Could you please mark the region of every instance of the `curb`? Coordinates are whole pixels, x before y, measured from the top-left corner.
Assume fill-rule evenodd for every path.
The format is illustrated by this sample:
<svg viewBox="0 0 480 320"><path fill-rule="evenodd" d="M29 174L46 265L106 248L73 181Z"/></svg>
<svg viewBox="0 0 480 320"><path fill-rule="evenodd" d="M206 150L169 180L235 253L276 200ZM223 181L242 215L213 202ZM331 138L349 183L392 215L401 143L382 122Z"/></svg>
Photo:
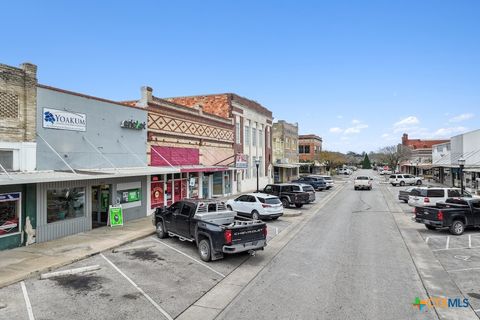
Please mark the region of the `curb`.
<svg viewBox="0 0 480 320"><path fill-rule="evenodd" d="M131 242L153 235L155 232L154 230L133 236L130 238L111 245L108 245L100 249L95 249L90 252L71 258L64 260L60 262L52 263L47 266L38 269L33 271L28 271L20 273L5 280L0 280L0 288L2 288L16 283L35 276L39 276L40 274L54 270L68 265L79 261L84 259L95 255L107 250L111 250L118 247Z"/></svg>
<svg viewBox="0 0 480 320"><path fill-rule="evenodd" d="M328 196L321 202L311 207L312 213L305 218L295 223L293 223L283 230L280 234L270 241L266 252L258 257L262 259L248 259L219 282L195 302L179 314L175 319L184 320L194 320L198 319L207 320L217 318L223 311L256 277L304 227L315 215L315 214L341 191L345 186L341 186Z"/></svg>

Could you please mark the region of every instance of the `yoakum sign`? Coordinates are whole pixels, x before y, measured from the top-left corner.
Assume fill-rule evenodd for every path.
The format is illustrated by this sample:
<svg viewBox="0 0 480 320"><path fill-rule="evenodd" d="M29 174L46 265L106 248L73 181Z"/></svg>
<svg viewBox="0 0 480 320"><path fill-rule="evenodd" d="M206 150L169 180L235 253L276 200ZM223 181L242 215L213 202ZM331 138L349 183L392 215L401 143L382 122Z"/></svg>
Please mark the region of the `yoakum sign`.
<svg viewBox="0 0 480 320"><path fill-rule="evenodd" d="M86 131L86 114L69 112L69 111L60 110L48 108L43 108L42 118L43 122L43 127L45 128L65 130L78 131Z"/></svg>

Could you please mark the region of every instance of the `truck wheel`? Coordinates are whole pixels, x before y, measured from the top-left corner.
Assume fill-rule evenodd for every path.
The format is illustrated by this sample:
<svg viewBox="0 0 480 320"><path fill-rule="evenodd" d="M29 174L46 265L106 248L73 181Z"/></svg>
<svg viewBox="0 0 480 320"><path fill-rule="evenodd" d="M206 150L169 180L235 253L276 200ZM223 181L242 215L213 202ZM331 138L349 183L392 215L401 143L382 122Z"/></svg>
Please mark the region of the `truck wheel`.
<svg viewBox="0 0 480 320"><path fill-rule="evenodd" d="M416 184L418 185L422 185L422 181L420 180L418 180Z"/></svg>
<svg viewBox="0 0 480 320"><path fill-rule="evenodd" d="M167 235L164 229L163 223L162 222L158 222L156 226L156 231L158 238L162 239L166 237Z"/></svg>
<svg viewBox="0 0 480 320"><path fill-rule="evenodd" d="M232 207L229 205L226 206L228 210L232 211Z"/></svg>
<svg viewBox="0 0 480 320"><path fill-rule="evenodd" d="M392 186L396 187L395 186L397 185L393 183L392 182Z"/></svg>
<svg viewBox="0 0 480 320"><path fill-rule="evenodd" d="M304 204L296 203L295 206L297 208L301 208L303 205Z"/></svg>
<svg viewBox="0 0 480 320"><path fill-rule="evenodd" d="M401 181L400 184L400 186L403 186L401 187L405 186L405 182L403 181Z"/></svg>
<svg viewBox="0 0 480 320"><path fill-rule="evenodd" d="M253 212L252 210L252 219L256 220L260 220L260 218L258 213L255 209Z"/></svg>
<svg viewBox="0 0 480 320"><path fill-rule="evenodd" d="M211 257L211 248L210 243L208 239L201 239L198 245L198 251L201 259L206 262L210 261Z"/></svg>
<svg viewBox="0 0 480 320"><path fill-rule="evenodd" d="M454 235L459 235L463 234L464 230L464 223L461 221L457 220L453 222L449 229L450 233Z"/></svg>
<svg viewBox="0 0 480 320"><path fill-rule="evenodd" d="M354 187L354 190L358 190L358 188L356 187Z"/></svg>
<svg viewBox="0 0 480 320"><path fill-rule="evenodd" d="M284 198L282 198L281 201L284 208L288 208L289 207L289 203L288 199Z"/></svg>
<svg viewBox="0 0 480 320"><path fill-rule="evenodd" d="M429 225L425 225L425 227L429 230L436 230L436 227Z"/></svg>

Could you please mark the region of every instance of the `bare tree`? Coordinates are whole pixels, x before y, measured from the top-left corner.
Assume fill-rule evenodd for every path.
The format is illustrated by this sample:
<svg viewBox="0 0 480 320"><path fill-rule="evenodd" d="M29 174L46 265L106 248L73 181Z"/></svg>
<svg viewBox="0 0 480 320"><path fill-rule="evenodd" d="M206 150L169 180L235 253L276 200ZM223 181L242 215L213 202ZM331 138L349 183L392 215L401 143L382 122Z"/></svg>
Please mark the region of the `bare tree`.
<svg viewBox="0 0 480 320"><path fill-rule="evenodd" d="M411 154L411 149L402 145L394 145L381 148L378 153L378 158L382 163L387 164L393 171L400 162L409 158Z"/></svg>

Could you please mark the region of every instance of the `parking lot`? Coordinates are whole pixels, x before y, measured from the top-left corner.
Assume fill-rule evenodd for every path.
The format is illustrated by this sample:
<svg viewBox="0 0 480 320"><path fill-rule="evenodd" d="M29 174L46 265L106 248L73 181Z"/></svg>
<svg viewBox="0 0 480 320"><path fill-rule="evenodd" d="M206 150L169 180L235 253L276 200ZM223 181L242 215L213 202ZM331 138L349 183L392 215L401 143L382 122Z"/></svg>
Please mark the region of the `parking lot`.
<svg viewBox="0 0 480 320"><path fill-rule="evenodd" d="M466 229L464 234L460 236L454 236L450 234L448 230L428 230L422 225L411 221L412 227L416 229L435 256L467 299L469 298L470 303L475 312L480 316L480 229ZM397 200L404 213L410 217L414 216L412 208L402 201ZM399 191L407 187L394 187L388 184L387 188L397 198Z"/></svg>
<svg viewBox="0 0 480 320"><path fill-rule="evenodd" d="M227 255L224 259L208 263L201 261L198 255L196 246L189 242L182 242L175 238L159 239L154 235L125 245L112 251L103 252L54 271L63 271L86 267L99 268L92 271L69 275L55 276L42 281L37 277L0 289L0 319L171 319L176 317L235 269L248 259L263 259L261 250L253 258L247 253ZM302 216L282 217L274 221L266 221L268 225L268 240L272 240L290 225L297 222L313 213L311 204L299 209L285 209L286 215L301 212ZM317 192L317 203L332 191Z"/></svg>

